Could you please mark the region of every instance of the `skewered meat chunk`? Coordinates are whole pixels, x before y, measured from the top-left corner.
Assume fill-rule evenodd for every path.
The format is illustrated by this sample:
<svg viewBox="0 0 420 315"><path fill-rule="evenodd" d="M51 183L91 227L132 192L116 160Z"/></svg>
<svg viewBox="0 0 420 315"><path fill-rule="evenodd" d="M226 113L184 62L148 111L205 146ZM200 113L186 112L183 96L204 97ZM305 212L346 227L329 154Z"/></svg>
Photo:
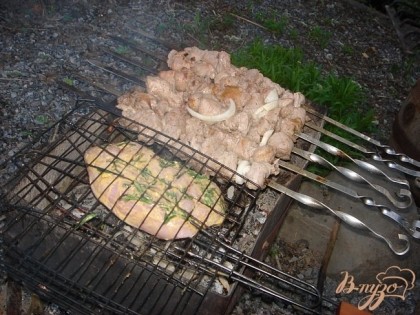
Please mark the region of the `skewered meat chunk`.
<svg viewBox="0 0 420 315"><path fill-rule="evenodd" d="M232 85L228 85L214 84L212 93L220 99L227 101L228 99L232 99L235 103L238 110L241 110L249 99L250 95L244 91L241 87Z"/></svg>
<svg viewBox="0 0 420 315"><path fill-rule="evenodd" d="M276 167L269 163L263 162L262 163L258 162L253 162L250 167L249 171L245 174L246 177L261 187L263 187L265 183L267 177L271 174L278 174L278 170ZM248 182L247 186L252 189L256 188L254 184Z"/></svg>
<svg viewBox="0 0 420 315"><path fill-rule="evenodd" d="M188 47L183 50L185 51L178 52L174 50L171 51L168 56L168 65L171 69L175 70L179 70L184 67L187 68L192 68L197 66L206 65L206 67L212 67L215 71L221 61L226 65L230 64L230 58L227 54L220 54L219 52L202 50L196 47ZM206 73L203 75L209 75ZM229 60L225 60L228 58Z"/></svg>
<svg viewBox="0 0 420 315"><path fill-rule="evenodd" d="M221 194L219 187L206 176L184 167L180 163L166 160L158 156L151 150L134 142L124 142L116 144L110 144L103 148L99 147L92 147L86 151L84 158L86 163L92 190L95 196L120 219L133 226L164 240L190 238L198 232L198 228L223 224L226 206Z"/></svg>
<svg viewBox="0 0 420 315"><path fill-rule="evenodd" d="M268 141L268 145L275 149L275 156L283 160L288 160L290 159L290 155L294 144L290 137L286 134L281 132L276 132L270 137Z"/></svg>
<svg viewBox="0 0 420 315"><path fill-rule="evenodd" d="M176 87L175 80L175 76L177 72L173 70L166 70L168 71L163 71L159 72L158 77L168 82L172 86Z"/></svg>
<svg viewBox="0 0 420 315"><path fill-rule="evenodd" d="M249 114L244 112L239 112L241 113L236 113L233 117L220 123L219 126L220 129L225 131L226 132L230 132L239 131L242 135L246 136L247 135L250 128L250 123L251 123L250 119Z"/></svg>
<svg viewBox="0 0 420 315"><path fill-rule="evenodd" d="M178 71L174 71L172 70L174 73L174 82L176 90L182 92L187 90L189 86L189 84L194 76L194 75L190 70L186 68L182 68L182 69Z"/></svg>
<svg viewBox="0 0 420 315"><path fill-rule="evenodd" d="M251 160L257 162L265 162L269 163L274 159L276 151L272 146L265 145L257 148L253 153Z"/></svg>
<svg viewBox="0 0 420 315"><path fill-rule="evenodd" d="M176 107L180 107L183 102L182 96L176 93L174 83L173 85L169 82L164 79L160 78L161 77L147 76L146 81L147 91L152 95L156 97L167 101L171 106Z"/></svg>
<svg viewBox="0 0 420 315"><path fill-rule="evenodd" d="M203 77L207 76L211 78L212 79L214 79L216 71L214 67L210 64L206 62L200 61L202 62L196 62L191 68L194 73L199 76Z"/></svg>
<svg viewBox="0 0 420 315"><path fill-rule="evenodd" d="M157 77L147 77L147 93L151 95L149 99L140 93L133 93L119 98L117 107L123 109L123 115L158 130L203 153L232 169L264 186L267 176L276 173L276 158L289 159L297 135L302 129L306 121L306 113L302 106L306 98L300 93L294 93L265 77L256 69L239 68L232 65L229 54L225 52L202 50L196 47L188 47L181 51L172 50L168 56L169 70L160 72ZM222 169L221 174L230 178L232 175L230 170ZM235 179L239 184L244 181L235 175ZM145 140L145 135L139 135L139 140ZM218 167L212 161L211 167ZM155 111L154 116L149 110ZM184 149L193 152L188 147ZM206 162L204 157L200 162Z"/></svg>
<svg viewBox="0 0 420 315"><path fill-rule="evenodd" d="M186 118L187 118L185 113L181 112L178 110L174 109L174 110L169 111L164 115L163 133L167 134L176 139L179 139L181 135L185 133L186 128L185 127Z"/></svg>
<svg viewBox="0 0 420 315"><path fill-rule="evenodd" d="M170 51L168 55L168 62L167 62L170 69L172 69L176 71L183 69L181 68L185 68L189 69L191 61L185 57L189 56L186 48L184 52L178 52L175 50Z"/></svg>
<svg viewBox="0 0 420 315"><path fill-rule="evenodd" d="M189 107L200 114L207 115L211 116L220 114L226 110L223 105L214 95L209 94L197 93L193 93L189 98L187 102Z"/></svg>

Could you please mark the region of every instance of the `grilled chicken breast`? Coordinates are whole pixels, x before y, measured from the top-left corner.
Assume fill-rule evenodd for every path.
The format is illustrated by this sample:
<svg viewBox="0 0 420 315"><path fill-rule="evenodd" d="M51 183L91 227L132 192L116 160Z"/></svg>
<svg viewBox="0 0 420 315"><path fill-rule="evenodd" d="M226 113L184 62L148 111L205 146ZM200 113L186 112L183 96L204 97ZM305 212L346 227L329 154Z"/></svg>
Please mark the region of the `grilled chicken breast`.
<svg viewBox="0 0 420 315"><path fill-rule="evenodd" d="M178 162L165 160L157 155L150 149L135 142L123 142L102 147L92 147L87 150L84 157L92 190L95 196L120 219L132 226L164 240L190 238L197 233L199 228L223 224L226 206L218 186L207 177L187 168Z"/></svg>

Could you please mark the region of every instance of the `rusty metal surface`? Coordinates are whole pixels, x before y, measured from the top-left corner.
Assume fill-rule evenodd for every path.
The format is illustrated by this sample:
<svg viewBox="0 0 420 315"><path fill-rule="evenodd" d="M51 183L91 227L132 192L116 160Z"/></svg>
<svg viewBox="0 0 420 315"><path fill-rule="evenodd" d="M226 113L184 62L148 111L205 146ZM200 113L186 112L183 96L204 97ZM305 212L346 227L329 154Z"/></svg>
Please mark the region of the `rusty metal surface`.
<svg viewBox="0 0 420 315"><path fill-rule="evenodd" d="M420 88L420 79L418 79L415 85L410 92L405 103L403 104L394 121L390 144L397 149L396 150L409 156L417 160L420 160ZM414 198L418 207L420 207L420 188L417 183L418 179L414 178L409 178Z"/></svg>
<svg viewBox="0 0 420 315"><path fill-rule="evenodd" d="M385 6L387 13L390 18L395 29L400 42L404 52L408 54L414 54L420 47L420 6L415 4L415 2L411 1L399 0L401 1L395 1L390 5Z"/></svg>
<svg viewBox="0 0 420 315"><path fill-rule="evenodd" d="M416 160L420 160L420 84L420 80L419 78L409 94L407 99L398 113L394 122L392 136L392 142L396 144L400 149L400 151L405 153Z"/></svg>

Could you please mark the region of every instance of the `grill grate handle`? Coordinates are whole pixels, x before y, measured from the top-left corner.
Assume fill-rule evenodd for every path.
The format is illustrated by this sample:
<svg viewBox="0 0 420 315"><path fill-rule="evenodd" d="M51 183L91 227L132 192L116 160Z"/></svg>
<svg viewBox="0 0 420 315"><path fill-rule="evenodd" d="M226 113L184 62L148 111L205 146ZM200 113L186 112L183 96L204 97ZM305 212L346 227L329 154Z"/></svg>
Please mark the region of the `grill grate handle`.
<svg viewBox="0 0 420 315"><path fill-rule="evenodd" d="M246 254L234 248L222 241L206 230L199 231L216 242L218 246L203 243L197 240L193 241L200 246L205 246L210 249L214 255L222 259L207 258L194 253L186 248L176 246L172 248L171 256L178 258L210 275L221 276L239 283L248 287L259 291L272 297L293 305L306 312L314 314L321 314L321 305L326 304L332 307L338 307L337 303L331 300L324 298L316 287L296 277L290 275ZM230 267L221 262L230 262ZM258 275L258 280L255 280L255 275ZM244 272L237 271L245 268ZM289 295L286 292L294 292ZM248 276L249 275L254 275L254 277Z"/></svg>

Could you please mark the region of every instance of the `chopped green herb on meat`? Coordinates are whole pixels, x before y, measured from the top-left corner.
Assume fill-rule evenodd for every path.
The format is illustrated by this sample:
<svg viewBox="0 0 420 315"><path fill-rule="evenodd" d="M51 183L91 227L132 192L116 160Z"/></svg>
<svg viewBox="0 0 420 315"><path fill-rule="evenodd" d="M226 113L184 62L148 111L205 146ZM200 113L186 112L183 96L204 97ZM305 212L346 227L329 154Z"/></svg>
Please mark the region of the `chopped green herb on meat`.
<svg viewBox="0 0 420 315"><path fill-rule="evenodd" d="M145 178L152 177L152 174L150 170L147 167L145 168L140 171L140 175Z"/></svg>
<svg viewBox="0 0 420 315"><path fill-rule="evenodd" d="M159 162L160 167L163 168L171 167L176 165L178 163L174 161L169 161L164 159L160 159Z"/></svg>
<svg viewBox="0 0 420 315"><path fill-rule="evenodd" d="M168 161L159 157L150 149L137 143L133 142L121 144L110 144L106 147L92 147L85 153L85 160L88 170L92 191L97 198L120 219L131 225L159 238L167 240L193 237L197 233L199 225L204 227L223 224L226 208L222 201L220 188L206 176L189 169L178 162Z"/></svg>
<svg viewBox="0 0 420 315"><path fill-rule="evenodd" d="M114 171L120 172L122 171L125 166L126 168L127 163L124 161L118 158L116 158L112 160L111 164Z"/></svg>
<svg viewBox="0 0 420 315"><path fill-rule="evenodd" d="M169 190L164 193L165 198L172 202L176 202L175 203L179 201L179 197L177 193L172 189L173 190Z"/></svg>
<svg viewBox="0 0 420 315"><path fill-rule="evenodd" d="M124 194L121 198L121 200L126 201L139 201L143 202L147 204L151 204L153 203L153 199L146 193L145 193L141 195L135 194Z"/></svg>
<svg viewBox="0 0 420 315"><path fill-rule="evenodd" d="M193 178L200 181L201 180L209 180L208 176L198 173L195 171L191 169L188 169L187 172L190 176L195 177Z"/></svg>
<svg viewBox="0 0 420 315"><path fill-rule="evenodd" d="M143 154L139 154L137 157L133 158L132 163L136 164L137 163L142 163L146 161L146 159L143 159L144 155Z"/></svg>
<svg viewBox="0 0 420 315"><path fill-rule="evenodd" d="M143 194L146 190L147 189L147 185L142 184L137 181L134 181L133 184L135 188L139 194Z"/></svg>
<svg viewBox="0 0 420 315"><path fill-rule="evenodd" d="M208 188L204 193L201 199L204 204L210 207L213 207L215 204L217 200L217 196L215 188Z"/></svg>

